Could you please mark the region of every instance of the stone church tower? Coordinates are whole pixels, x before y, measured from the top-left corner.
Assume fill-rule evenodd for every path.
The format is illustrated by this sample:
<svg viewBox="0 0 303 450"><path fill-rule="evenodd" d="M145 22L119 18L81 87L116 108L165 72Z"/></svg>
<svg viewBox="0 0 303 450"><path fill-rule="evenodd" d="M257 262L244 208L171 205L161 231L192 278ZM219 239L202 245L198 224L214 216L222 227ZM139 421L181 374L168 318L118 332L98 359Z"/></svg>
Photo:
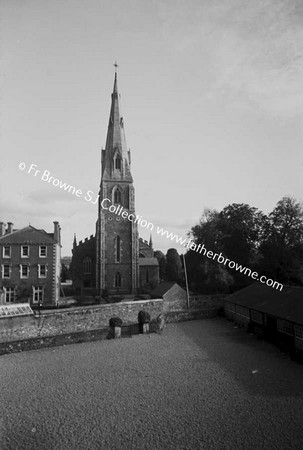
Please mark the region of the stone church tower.
<svg viewBox="0 0 303 450"><path fill-rule="evenodd" d="M99 195L98 219L96 225L96 286L102 296L105 290L109 294L133 294L137 291L139 280L139 245L137 223L112 212L107 208L121 205L127 213L135 215L135 194L130 167L131 163L130 151L127 149L124 128L124 121L121 114L120 99L117 83L117 73L115 72L113 92L111 96L111 106L105 150L102 150L101 167L101 181Z"/></svg>

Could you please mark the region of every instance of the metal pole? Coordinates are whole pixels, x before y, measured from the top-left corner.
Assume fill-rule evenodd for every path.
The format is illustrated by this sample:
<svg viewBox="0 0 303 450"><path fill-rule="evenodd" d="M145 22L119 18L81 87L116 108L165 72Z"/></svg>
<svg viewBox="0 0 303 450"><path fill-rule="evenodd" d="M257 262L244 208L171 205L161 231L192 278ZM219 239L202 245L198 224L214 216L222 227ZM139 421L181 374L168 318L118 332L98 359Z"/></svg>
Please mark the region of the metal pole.
<svg viewBox="0 0 303 450"><path fill-rule="evenodd" d="M184 265L185 279L186 283L187 299L187 305L188 309L190 308L189 299L188 281L187 277L187 273L185 259L184 254L182 254L183 256Z"/></svg>

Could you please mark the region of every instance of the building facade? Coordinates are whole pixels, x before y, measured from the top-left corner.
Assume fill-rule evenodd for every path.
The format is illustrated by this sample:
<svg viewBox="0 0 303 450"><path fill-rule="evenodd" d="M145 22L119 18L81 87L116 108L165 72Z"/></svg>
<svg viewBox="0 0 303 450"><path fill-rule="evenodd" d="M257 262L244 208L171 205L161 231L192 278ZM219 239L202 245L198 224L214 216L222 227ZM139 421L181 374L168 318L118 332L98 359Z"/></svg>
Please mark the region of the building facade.
<svg viewBox="0 0 303 450"><path fill-rule="evenodd" d="M85 238L85 241L80 241L77 245L76 236L74 238L72 253L72 261L70 267L70 271L76 295L81 295L83 289L92 288L96 288L96 237L91 234L90 238Z"/></svg>
<svg viewBox="0 0 303 450"><path fill-rule="evenodd" d="M139 289L147 285L156 286L159 281L159 270L158 261L153 256L152 243L148 244L149 256L147 257L146 250L140 256L147 259L140 265L139 246L144 247L139 239L138 228L135 211L135 192L131 170L131 155L126 143L124 124L120 103L120 96L118 92L117 73L115 73L107 135L105 149L102 150L101 161L101 179L98 202L98 218L96 224L96 234L77 245L75 239L72 252L73 256L71 265L73 284L77 289L82 288L95 287L101 297L107 295L128 295L137 293ZM116 214L118 207L122 214ZM141 265L144 273L140 275Z"/></svg>
<svg viewBox="0 0 303 450"><path fill-rule="evenodd" d="M60 295L60 258L61 254L60 227L58 222L54 222L54 233L48 233L43 230L37 229L30 225L18 230L13 229L13 224L9 222L6 229L4 223L0 221L0 265L1 269L0 290L0 304L23 303L28 303L32 305L53 306L57 306Z"/></svg>
<svg viewBox="0 0 303 450"><path fill-rule="evenodd" d="M157 259L154 255L153 245L151 236L149 242L139 237L139 284L140 292L145 293L150 293L152 289L159 284L159 264Z"/></svg>

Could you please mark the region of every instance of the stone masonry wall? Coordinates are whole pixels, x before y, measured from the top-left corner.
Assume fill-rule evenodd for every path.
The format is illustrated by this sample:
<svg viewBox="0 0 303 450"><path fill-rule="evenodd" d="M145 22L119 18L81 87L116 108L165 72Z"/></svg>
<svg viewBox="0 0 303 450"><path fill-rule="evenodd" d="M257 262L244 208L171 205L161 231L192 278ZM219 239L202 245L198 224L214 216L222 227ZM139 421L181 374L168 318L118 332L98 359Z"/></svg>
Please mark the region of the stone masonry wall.
<svg viewBox="0 0 303 450"><path fill-rule="evenodd" d="M191 310L198 309L196 310L214 309L218 309L223 308L224 304L224 298L227 296L218 294L216 295L208 295L190 296L189 301L190 308Z"/></svg>
<svg viewBox="0 0 303 450"><path fill-rule="evenodd" d="M223 308L223 303L224 295L201 295L197 296L190 296L189 301L189 310L192 311L197 310L201 311L210 310L218 310ZM167 313L179 311L183 311L188 312L186 292L180 288L176 285L169 291L169 295L165 293L164 300L164 312Z"/></svg>
<svg viewBox="0 0 303 450"><path fill-rule="evenodd" d="M109 318L116 316L122 318L124 324L137 323L138 311L143 310L148 311L152 319L156 318L163 310L163 299L156 299L154 300L146 300L85 307L73 309L59 310L54 310L47 312L42 312L40 316L13 317L0 319L0 342L16 341L22 339L50 336L83 331L87 332L109 326Z"/></svg>
<svg viewBox="0 0 303 450"><path fill-rule="evenodd" d="M172 298L166 300L160 299L126 302L77 308L56 310L42 312L40 316L12 317L0 319L0 354L51 345L56 345L104 338L108 335L109 318L116 316L122 317L124 325L136 324L139 310L145 310L151 315L151 319L155 319L160 313L164 313L166 322L172 322L213 317L219 314L223 304L223 296L201 295L203 296L190 297L190 310L184 304L184 299Z"/></svg>
<svg viewBox="0 0 303 450"><path fill-rule="evenodd" d="M187 298L185 290L182 289L178 284L174 284L164 295L163 297L164 301L164 310L165 312L174 311L178 311L182 310L187 309Z"/></svg>

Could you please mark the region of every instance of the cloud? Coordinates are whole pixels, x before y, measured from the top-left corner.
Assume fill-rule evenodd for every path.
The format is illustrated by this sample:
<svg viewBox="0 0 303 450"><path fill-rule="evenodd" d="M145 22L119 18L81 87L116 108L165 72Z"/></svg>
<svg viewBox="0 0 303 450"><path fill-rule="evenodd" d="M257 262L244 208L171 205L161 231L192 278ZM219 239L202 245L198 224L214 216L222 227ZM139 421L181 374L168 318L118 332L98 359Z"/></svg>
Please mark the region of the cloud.
<svg viewBox="0 0 303 450"><path fill-rule="evenodd" d="M76 196L71 193L66 192L55 188L50 187L47 189L39 190L30 192L27 196L27 200L36 203L40 204L46 202L50 204L56 202L64 203L68 203L79 200Z"/></svg>
<svg viewBox="0 0 303 450"><path fill-rule="evenodd" d="M20 221L23 217L31 218L29 219L36 218L50 220L54 220L59 217L64 218L69 218L81 215L97 215L97 206L85 200L85 194L79 198L72 194L63 193L54 189L48 189L50 190L32 191L28 193L13 192L15 191L8 192L6 196L1 199L1 215L4 220L10 220L9 217L15 217Z"/></svg>
<svg viewBox="0 0 303 450"><path fill-rule="evenodd" d="M303 72L303 3L299 0L232 0L224 2L218 0L199 2L193 0L185 3L177 1L173 9L171 2L160 2L159 15L162 25L163 36L172 44L174 52L183 58L192 58L193 73L198 75L203 81L197 87L197 95L219 100L227 105L240 104L252 106L274 115L288 116L303 115L303 90L302 86Z"/></svg>
<svg viewBox="0 0 303 450"><path fill-rule="evenodd" d="M219 92L230 100L234 97L239 98L273 114L285 116L303 114L303 92L302 88L303 70L303 29L294 12L295 1L266 1L260 1L252 2L244 8L240 8L236 18L228 22L224 27L223 38L217 42L213 53L217 76L212 88L213 92ZM301 9L300 14L302 23L303 15Z"/></svg>

